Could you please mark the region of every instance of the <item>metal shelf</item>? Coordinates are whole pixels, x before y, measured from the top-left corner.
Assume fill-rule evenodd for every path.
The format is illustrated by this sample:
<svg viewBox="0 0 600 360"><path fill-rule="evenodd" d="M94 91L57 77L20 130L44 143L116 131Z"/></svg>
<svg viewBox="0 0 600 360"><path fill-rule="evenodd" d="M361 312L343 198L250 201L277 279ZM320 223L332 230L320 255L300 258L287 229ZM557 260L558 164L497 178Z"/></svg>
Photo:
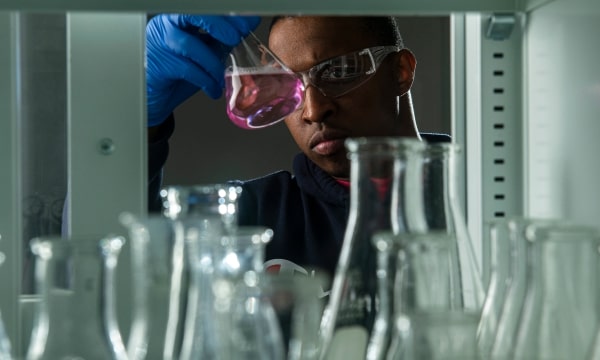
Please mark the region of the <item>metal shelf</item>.
<svg viewBox="0 0 600 360"><path fill-rule="evenodd" d="M289 13L318 14L404 14L408 15L417 14L447 14L453 12L469 12L473 11L488 12L512 12L525 9L533 1L513 0L401 0L394 1L386 0L331 0L326 2L319 0L293 1L259 0L248 1L244 0L201 1L195 0L177 0L173 1L157 0L83 0L5 0L0 5L0 10L27 11L114 11L179 12L220 13L242 13L275 14Z"/></svg>

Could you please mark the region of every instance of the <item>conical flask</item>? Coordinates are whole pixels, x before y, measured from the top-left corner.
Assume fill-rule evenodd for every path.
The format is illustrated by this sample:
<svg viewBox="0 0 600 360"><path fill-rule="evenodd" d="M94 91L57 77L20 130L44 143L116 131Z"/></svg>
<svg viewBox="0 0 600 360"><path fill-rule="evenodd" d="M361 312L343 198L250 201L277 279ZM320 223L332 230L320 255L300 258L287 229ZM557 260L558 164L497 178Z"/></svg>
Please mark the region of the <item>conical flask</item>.
<svg viewBox="0 0 600 360"><path fill-rule="evenodd" d="M26 357L29 360L69 360L73 359L90 360L112 359L125 360L127 356L116 321L114 298L114 275L119 252L125 240L120 237L88 238L36 238L31 241L31 249L36 257L35 280L37 291L41 293L42 299L36 312L32 334Z"/></svg>
<svg viewBox="0 0 600 360"><path fill-rule="evenodd" d="M598 276L599 238L597 229L588 226L568 225L529 227L525 230L528 242L528 285L513 358L518 360L531 359L548 360L561 359L582 360L587 359L593 346L598 327L599 281Z"/></svg>
<svg viewBox="0 0 600 360"><path fill-rule="evenodd" d="M122 213L119 218L122 224L126 228L131 246L132 304L132 323L127 348L130 359L177 359L182 337L187 295L183 260L185 248L184 242L186 227L176 220L169 219L161 215L153 215L145 217L138 217L128 213Z"/></svg>
<svg viewBox="0 0 600 360"><path fill-rule="evenodd" d="M491 238L492 243L495 243L498 256L495 272L491 277L490 286L486 295L486 302L482 311L482 316L478 333L478 339L482 356L494 359L512 359L514 351L518 327L528 286L527 273L527 241L525 237L526 229L530 226L550 226L558 224L555 220L513 217L508 219L495 221L490 224Z"/></svg>
<svg viewBox="0 0 600 360"><path fill-rule="evenodd" d="M511 253L514 251L510 239L510 232L509 221L503 220L495 220L486 224L486 232L488 233L490 245L488 258L490 264L489 268L490 278L482 311L478 332L478 341L480 350L482 354L490 354L496 337L499 320L501 316L506 294L511 281Z"/></svg>
<svg viewBox="0 0 600 360"><path fill-rule="evenodd" d="M379 303L377 292L378 282L376 276L376 252L370 239L376 231L389 230L396 232L425 231L426 224L424 218L421 197L421 176L422 154L425 144L415 139L405 138L365 138L347 139L346 144L351 164L350 181L350 211L343 243L328 303L322 320L321 329L323 357L327 359L365 359L368 343L372 332Z"/></svg>
<svg viewBox="0 0 600 360"><path fill-rule="evenodd" d="M237 222L237 201L241 191L241 187L225 184L208 184L187 186L170 186L162 189L160 194L163 201L163 214L138 217L128 213L121 214L120 221L128 230L132 248L132 270L134 289L133 301L135 305L131 330L127 347L131 359L178 359L183 345L186 320L195 310L194 294L189 293L192 276L188 255L191 239L200 236L207 238L219 236L228 229L236 228Z"/></svg>
<svg viewBox="0 0 600 360"><path fill-rule="evenodd" d="M460 290L456 296L460 296L464 307L477 311L481 310L485 296L485 292L483 288L481 273L475 254L474 248L467 227L464 215L460 205L457 187L457 176L458 156L461 149L457 143L433 143L428 145L424 155L423 176L423 192L428 231L443 231L455 237L458 257L458 267L455 271L460 274Z"/></svg>
<svg viewBox="0 0 600 360"><path fill-rule="evenodd" d="M239 227L224 234L217 239L195 239L191 241L190 256L194 265L194 279L190 293L198 294L195 313L188 312L188 318L181 360L193 359L257 359L278 360L285 359L285 348L281 331L275 311L265 295L263 288L264 247L272 239L272 230L260 227ZM210 253L205 250L207 246L211 247Z"/></svg>
<svg viewBox="0 0 600 360"><path fill-rule="evenodd" d="M446 359L478 359L476 332L480 312L467 309L457 302L453 292L459 275L453 271L456 254L455 236L444 232L432 232L396 234L384 231L376 233L372 239L380 257L378 276L384 289L391 287L394 295L388 300L391 304L387 322L391 330L389 344L383 347L375 359L404 359Z"/></svg>
<svg viewBox="0 0 600 360"><path fill-rule="evenodd" d="M304 85L301 78L294 73L261 42L255 34L251 32L247 38L242 38L239 45L233 49L229 55L227 67L225 71L225 94L227 115L234 124L244 129L255 129L269 126L281 121L300 106L303 100Z"/></svg>

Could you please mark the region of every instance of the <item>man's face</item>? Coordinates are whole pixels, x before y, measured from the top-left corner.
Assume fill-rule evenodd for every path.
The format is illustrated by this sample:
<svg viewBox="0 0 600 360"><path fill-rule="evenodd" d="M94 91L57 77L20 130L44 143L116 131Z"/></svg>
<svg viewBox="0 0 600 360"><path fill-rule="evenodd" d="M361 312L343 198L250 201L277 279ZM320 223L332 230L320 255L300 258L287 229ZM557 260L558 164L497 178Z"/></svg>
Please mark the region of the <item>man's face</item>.
<svg viewBox="0 0 600 360"><path fill-rule="evenodd" d="M348 178L350 167L343 141L349 137L374 136L415 136L414 124L402 124L403 120L399 118L399 96L406 92L409 86L398 80L408 71L401 71L402 55L394 53L387 56L373 77L358 88L338 98L327 97L311 85L307 88L303 107L285 118L285 122L293 138L302 151L316 164L331 175L340 178ZM379 44L372 35L365 32L363 24L354 18L334 17L294 17L282 19L275 23L269 36L269 47L292 71L304 71L328 59L373 46L394 44Z"/></svg>

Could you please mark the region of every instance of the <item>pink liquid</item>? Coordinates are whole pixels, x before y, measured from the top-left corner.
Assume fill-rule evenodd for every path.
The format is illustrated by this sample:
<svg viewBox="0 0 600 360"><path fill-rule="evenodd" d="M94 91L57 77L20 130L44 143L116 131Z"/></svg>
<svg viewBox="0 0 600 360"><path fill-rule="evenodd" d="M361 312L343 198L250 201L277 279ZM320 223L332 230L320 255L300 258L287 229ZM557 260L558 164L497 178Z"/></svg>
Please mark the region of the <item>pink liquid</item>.
<svg viewBox="0 0 600 360"><path fill-rule="evenodd" d="M245 129L252 129L264 127L278 122L298 108L302 102L304 87L302 81L295 75L280 69L258 69L248 68L234 73L228 70L225 75L227 109L227 114L234 124Z"/></svg>

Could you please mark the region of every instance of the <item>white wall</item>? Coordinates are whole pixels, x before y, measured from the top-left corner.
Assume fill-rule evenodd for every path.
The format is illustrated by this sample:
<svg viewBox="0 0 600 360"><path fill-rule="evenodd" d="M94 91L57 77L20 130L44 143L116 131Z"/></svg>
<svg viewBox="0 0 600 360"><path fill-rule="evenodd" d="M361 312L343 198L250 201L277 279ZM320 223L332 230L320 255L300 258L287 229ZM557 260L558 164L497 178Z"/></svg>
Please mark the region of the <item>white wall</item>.
<svg viewBox="0 0 600 360"><path fill-rule="evenodd" d="M526 171L528 183L526 187L528 191L528 215L542 217L560 217L596 226L600 225L600 140L600 68L598 64L600 57L600 2L587 0L556 0L533 11L528 18L526 38L526 95L528 99L526 110L526 142L528 151Z"/></svg>

